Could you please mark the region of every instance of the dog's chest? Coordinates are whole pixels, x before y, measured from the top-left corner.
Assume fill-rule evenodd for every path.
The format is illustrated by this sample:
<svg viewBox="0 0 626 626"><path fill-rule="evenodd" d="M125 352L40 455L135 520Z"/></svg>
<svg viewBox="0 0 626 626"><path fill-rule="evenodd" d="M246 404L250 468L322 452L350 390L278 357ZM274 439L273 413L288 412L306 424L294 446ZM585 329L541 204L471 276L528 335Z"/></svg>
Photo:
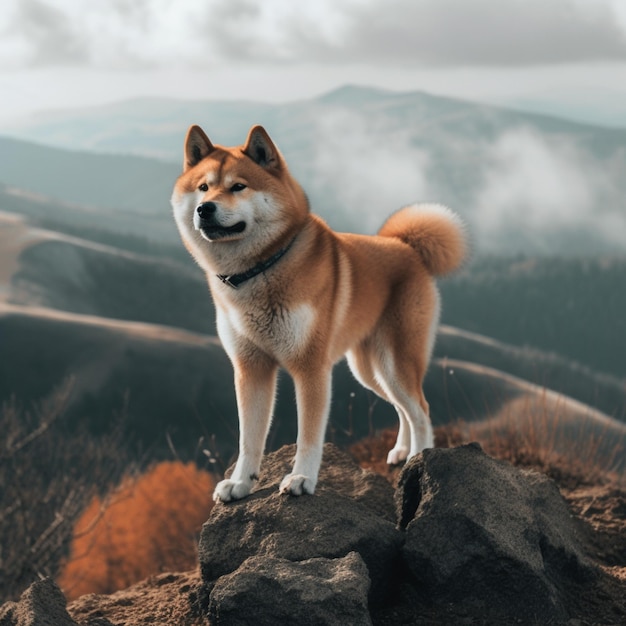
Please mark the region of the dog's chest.
<svg viewBox="0 0 626 626"><path fill-rule="evenodd" d="M229 348L236 350L240 340L244 338L280 359L298 355L307 346L312 337L315 320L315 310L309 303L300 303L287 306L273 301L257 302L244 309L232 307L224 310L218 318L218 330L223 343L229 343Z"/></svg>

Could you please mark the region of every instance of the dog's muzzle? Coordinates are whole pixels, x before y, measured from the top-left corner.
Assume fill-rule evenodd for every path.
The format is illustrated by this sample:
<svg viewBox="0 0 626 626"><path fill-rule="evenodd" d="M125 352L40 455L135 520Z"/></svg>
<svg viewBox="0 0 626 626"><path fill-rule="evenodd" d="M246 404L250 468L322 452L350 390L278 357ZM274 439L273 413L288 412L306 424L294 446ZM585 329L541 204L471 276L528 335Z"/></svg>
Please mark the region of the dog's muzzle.
<svg viewBox="0 0 626 626"><path fill-rule="evenodd" d="M217 205L213 202L205 202L197 206L194 218L194 225L196 229L201 231L205 238L212 240L220 239L243 232L246 226L245 222L241 221L231 226L226 226L220 223L217 219Z"/></svg>

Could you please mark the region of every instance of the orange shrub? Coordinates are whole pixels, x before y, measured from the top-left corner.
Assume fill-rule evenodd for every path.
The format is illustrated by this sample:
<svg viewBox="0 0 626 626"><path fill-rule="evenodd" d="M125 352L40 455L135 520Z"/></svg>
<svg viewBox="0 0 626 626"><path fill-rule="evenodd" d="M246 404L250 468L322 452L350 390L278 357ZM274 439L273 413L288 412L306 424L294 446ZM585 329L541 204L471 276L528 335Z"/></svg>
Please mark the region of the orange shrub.
<svg viewBox="0 0 626 626"><path fill-rule="evenodd" d="M212 506L211 493L215 484L210 474L200 470L190 463L163 462L154 466L141 476L134 478L126 478L119 487L104 500L96 496L80 517L74 529L70 556L57 580L70 600L86 593L109 593L124 588L153 574L165 571L177 571L193 569L197 563L196 544L199 531Z"/></svg>

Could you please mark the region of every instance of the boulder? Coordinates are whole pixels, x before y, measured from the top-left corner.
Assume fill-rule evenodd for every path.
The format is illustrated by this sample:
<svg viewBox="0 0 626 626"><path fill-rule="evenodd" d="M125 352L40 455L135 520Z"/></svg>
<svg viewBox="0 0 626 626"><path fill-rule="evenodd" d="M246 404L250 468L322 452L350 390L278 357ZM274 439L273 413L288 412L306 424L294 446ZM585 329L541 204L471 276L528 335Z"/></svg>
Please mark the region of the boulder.
<svg viewBox="0 0 626 626"><path fill-rule="evenodd" d="M278 486L292 459L296 447L289 446L265 457L257 489L249 497L240 501L216 504L202 530L199 545L199 558L203 580L210 590L219 578L235 571L250 557L266 557L299 563L317 557L328 559L342 558L353 552L358 553L366 564L371 584L370 599L375 602L384 597L404 540L403 534L390 519L393 514L393 489L384 478L363 470L347 455L330 444L326 444L320 478L315 495L295 497L278 493Z"/></svg>
<svg viewBox="0 0 626 626"><path fill-rule="evenodd" d="M22 594L18 602L6 602L0 609L0 626L77 626L76 622L71 618L66 609L66 599L58 585L50 578L45 578L30 585Z"/></svg>
<svg viewBox="0 0 626 626"><path fill-rule="evenodd" d="M350 624L366 626L371 623L368 607L369 578L367 568L359 555L352 552L345 557L336 559L316 558L297 562L269 557L250 557L234 572L221 577L214 586L210 595L209 618L211 624L233 626L250 624L251 620L260 626L284 623L315 624Z"/></svg>
<svg viewBox="0 0 626 626"><path fill-rule="evenodd" d="M490 623L508 619L531 623L559 622L567 617L568 598L576 592L577 585L594 579L596 572L582 554L576 526L571 514L553 481L535 472L523 471L487 456L477 443L451 449L429 449L412 459L401 472L396 498L399 525L406 530L406 541L402 551L405 563L419 588L436 604L442 606L461 605Z"/></svg>

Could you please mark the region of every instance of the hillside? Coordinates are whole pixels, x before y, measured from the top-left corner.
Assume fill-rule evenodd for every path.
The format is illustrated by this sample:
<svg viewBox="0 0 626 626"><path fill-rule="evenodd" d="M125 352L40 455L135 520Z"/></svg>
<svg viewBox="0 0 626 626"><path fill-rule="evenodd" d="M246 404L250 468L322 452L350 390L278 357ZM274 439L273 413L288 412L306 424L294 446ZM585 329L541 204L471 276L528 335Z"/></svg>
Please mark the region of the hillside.
<svg viewBox="0 0 626 626"><path fill-rule="evenodd" d="M130 210L120 210L113 208L100 208L58 200L54 200L47 196L15 187L10 187L0 184L0 213L8 212L26 217L31 224L73 235L101 243L117 245L127 249L145 252L150 250L153 243L166 244L176 248L175 255L182 256L179 236L174 225L170 209L166 208L148 218L140 213ZM159 255L164 251L162 245L159 249Z"/></svg>
<svg viewBox="0 0 626 626"><path fill-rule="evenodd" d="M478 364L506 373L539 386L554 390L596 408L626 423L626 384L623 378L612 375L602 374L580 363L563 357L556 353L497 341L492 338L463 330L445 324L440 326L434 353L438 357L444 362L449 359Z"/></svg>
<svg viewBox="0 0 626 626"><path fill-rule="evenodd" d="M130 445L166 454L166 432L183 438L178 442L185 454L192 454L200 436L215 436L227 458L235 451L236 416L230 364L214 338L214 314L202 272L189 261L181 262L165 256L153 257L31 226L18 216L5 213L0 221L3 307L0 325L4 358L0 364L0 398L13 398L24 408L46 399L69 378L74 386L67 412L70 421L88 416L92 432L107 431L118 423L110 417L123 414ZM459 420L478 422L494 418L515 400L532 396L535 405L545 398L539 386L530 393L523 380L553 389L623 420L626 397L621 379L598 375L561 357L499 342L480 335L443 325L435 350L436 360L427 376L426 389L435 423L442 424ZM350 441L397 423L394 410L362 390L343 363L335 370L333 410L329 435L334 441ZM270 445L280 445L296 438L291 381L283 378ZM579 408L565 413L581 416ZM565 396L562 406L571 406ZM512 385L510 375L520 382Z"/></svg>
<svg viewBox="0 0 626 626"><path fill-rule="evenodd" d="M168 255L169 249L152 246L150 254L135 252L137 240L118 240L119 245L130 244L125 248L98 243L56 231L30 226L18 217L6 213L0 216L1 265L4 269L4 299L11 303L26 306L32 305L108 319L129 320L179 328L202 334L215 334L215 315L204 275L183 250L181 260ZM584 292L601 285L596 301L580 299L587 311L587 317L604 315L605 323L601 328L580 326L574 339L568 334L572 324L550 322L560 314L560 301L556 289L545 291L541 323L552 331L548 338L529 334L527 317L520 314L526 301L533 302L543 274L538 273L536 282L531 274L515 283L507 264L490 264L496 284L508 284L513 294L501 303L497 290L484 294L483 272L477 271L476 278L470 270L457 279L440 282L444 297L444 322L454 315L457 328L442 326L435 348L435 356L478 363L553 389L623 420L626 409L626 390L619 374L601 375L580 363L587 363L591 348L604 345L602 339L621 323L620 310L607 305L621 280L620 272L609 273L603 283L590 273L588 286L582 279L579 262L572 260L561 264L552 276L558 286L567 276L578 276L578 288ZM523 346L532 342L539 346L565 337L565 348L581 351L578 364L567 358ZM514 297L519 301L518 310L502 318L488 309L502 310ZM482 322L483 335L460 330L473 327L475 320ZM504 330L512 334L510 343L493 340ZM484 302L485 312L477 305ZM578 310L575 320L582 316Z"/></svg>
<svg viewBox="0 0 626 626"><path fill-rule="evenodd" d="M121 427L130 452L148 451L151 459L169 455L168 434L183 457L193 455L201 437L215 445L215 451L225 464L236 451L237 420L231 367L217 339L161 326L59 312L42 308L0 304L0 333L6 358L0 361L0 398L12 398L20 407L47 400L67 379L73 382L65 410L67 428L80 423L96 436ZM557 436L564 429L577 429L578 434L587 432L603 439L604 451L626 444L626 428L594 409L497 370L461 361L436 359L424 383L435 425L459 421L496 429L500 421L520 420L521 428L536 421L570 449L585 445L589 436L569 439ZM335 367L329 439L339 443L356 440L397 423L394 408L376 400L354 381L344 362ZM282 378L268 449L296 440L293 387L287 376Z"/></svg>
<svg viewBox="0 0 626 626"><path fill-rule="evenodd" d="M147 216L169 211L169 200L174 180L179 173L173 164L136 156L102 155L74 150L65 150L0 136L0 183L30 191L61 202L77 204L94 209L132 210Z"/></svg>
<svg viewBox="0 0 626 626"><path fill-rule="evenodd" d="M626 307L626 291L622 287L626 273L626 258L622 255L612 257L569 259L557 258L479 258L462 272L440 283L443 301L442 319L445 323L479 333L504 342L520 346L529 346L556 353L603 373L609 373L622 379L626 378L626 360L622 357L626 346L626 318L622 313Z"/></svg>

